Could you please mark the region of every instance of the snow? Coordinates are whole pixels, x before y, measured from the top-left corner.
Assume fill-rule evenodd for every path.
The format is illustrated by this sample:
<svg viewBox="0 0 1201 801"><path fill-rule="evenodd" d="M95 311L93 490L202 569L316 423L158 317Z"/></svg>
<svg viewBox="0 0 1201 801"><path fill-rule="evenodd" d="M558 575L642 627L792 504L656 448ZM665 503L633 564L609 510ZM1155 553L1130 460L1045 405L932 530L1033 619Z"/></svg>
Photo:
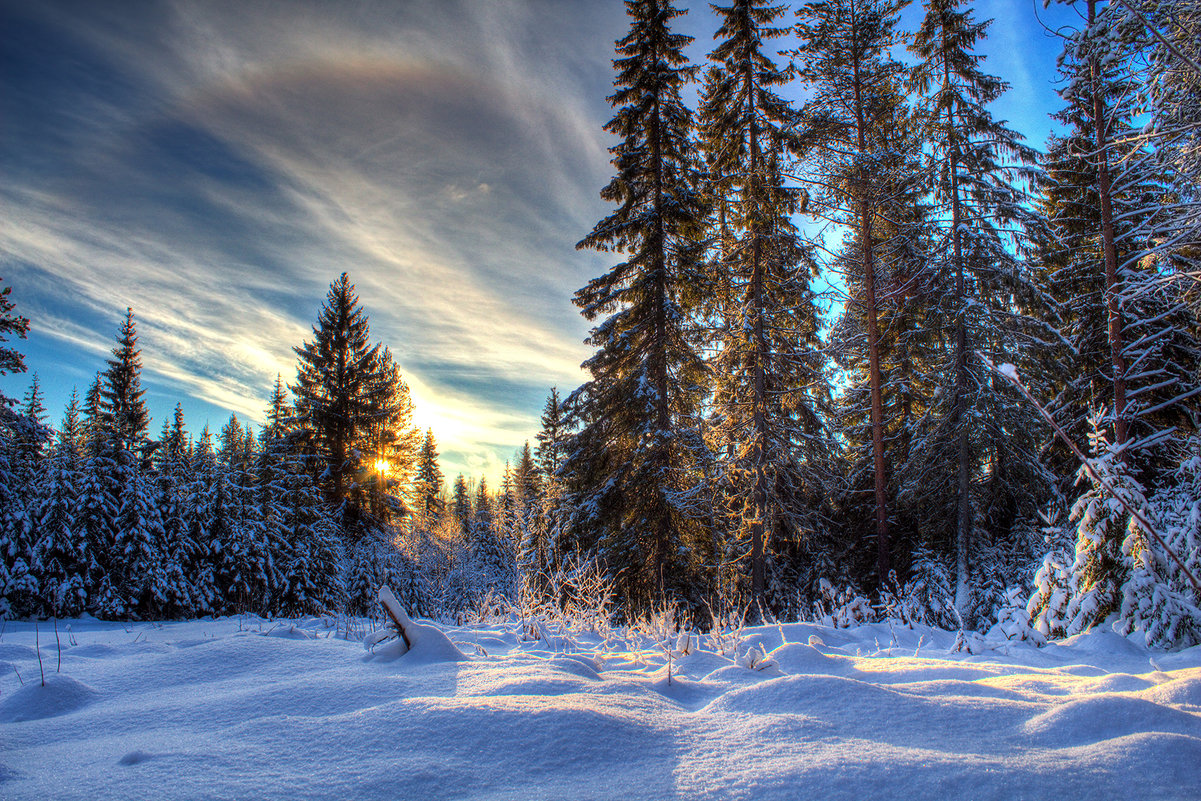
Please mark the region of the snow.
<svg viewBox="0 0 1201 801"><path fill-rule="evenodd" d="M0 640L0 798L23 799L462 798L894 799L971 797L977 799L1194 799L1201 796L1201 646L1174 653L1148 650L1138 639L1099 629L1044 646L987 637L960 651L953 632L883 623L840 630L811 624L770 625L726 633L721 649L707 634L676 648L668 673L663 639L624 629L541 626L544 639L528 640L537 629L518 619L468 627L440 627L423 620L408 654L397 638L369 644L378 621L315 618L271 621L248 616L161 624L60 621L62 671L53 641L40 645L47 686L40 685L33 623L8 622Z"/></svg>

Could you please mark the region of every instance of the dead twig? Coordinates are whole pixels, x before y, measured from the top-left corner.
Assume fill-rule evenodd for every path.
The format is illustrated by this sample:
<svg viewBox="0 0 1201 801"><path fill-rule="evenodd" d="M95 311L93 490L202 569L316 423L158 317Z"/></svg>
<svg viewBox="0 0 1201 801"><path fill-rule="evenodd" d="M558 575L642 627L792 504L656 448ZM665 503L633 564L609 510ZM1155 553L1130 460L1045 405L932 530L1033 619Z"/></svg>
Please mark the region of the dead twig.
<svg viewBox="0 0 1201 801"><path fill-rule="evenodd" d="M38 624L35 621L35 648L37 655L39 666L39 670L41 678L41 686L45 687L45 679L41 653L40 652L40 636Z"/></svg>

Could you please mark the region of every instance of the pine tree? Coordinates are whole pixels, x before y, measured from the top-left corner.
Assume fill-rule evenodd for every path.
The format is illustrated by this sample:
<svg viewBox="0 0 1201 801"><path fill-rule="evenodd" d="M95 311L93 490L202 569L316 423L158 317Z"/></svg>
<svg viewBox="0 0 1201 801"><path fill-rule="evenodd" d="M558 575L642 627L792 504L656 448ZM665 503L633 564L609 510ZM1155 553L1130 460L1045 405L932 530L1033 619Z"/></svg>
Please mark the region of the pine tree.
<svg viewBox="0 0 1201 801"><path fill-rule="evenodd" d="M416 511L428 525L432 525L440 518L444 511L444 502L442 497L443 485L443 476L437 462L438 456L437 446L431 429L427 429L417 462L417 468L413 483L416 497Z"/></svg>
<svg viewBox="0 0 1201 801"><path fill-rule="evenodd" d="M1009 87L1001 80L982 71L976 48L992 22L977 22L962 0L928 0L924 19L910 49L921 59L910 82L923 98L922 110L931 147L931 174L941 238L933 268L937 285L945 288L926 323L940 325L953 344L940 370L946 400L928 416L916 447L929 469L908 469L917 503L939 506L942 498L954 497L955 606L963 620L970 618L970 591L980 506L988 504L995 510L993 536L1004 535L1020 512L1032 516L1041 495L1033 481L1041 475L1031 431L1038 427L1031 411L1023 414L1007 387L998 387L988 368L971 354L978 349L998 363L1017 361L1019 348L1028 342L1013 311L1015 296L1031 308L1039 299L1015 258L1012 233L1023 216L1024 194L1015 184L1027 175L1017 165L1033 163L1036 154L1022 143L1020 136L993 118L987 107ZM955 465L955 481L930 480L939 465ZM990 483L981 482L985 462L992 464Z"/></svg>
<svg viewBox="0 0 1201 801"><path fill-rule="evenodd" d="M867 348L876 536L876 579L883 586L888 579L892 558L889 529L889 499L884 432L884 379L881 361L881 315L884 305L879 246L874 226L894 195L898 182L891 174L896 166L891 138L902 100L898 89L904 67L890 56L890 48L901 40L895 29L901 4L894 0L830 0L808 4L797 11L796 31L800 44L793 54L800 77L810 86L814 96L802 110L797 147L806 160L807 176L814 185L813 200L830 217L845 223L852 231L847 240L855 246L853 262L861 290L849 303L862 321Z"/></svg>
<svg viewBox="0 0 1201 801"><path fill-rule="evenodd" d="M376 416L369 421L365 441L361 449L364 454L375 454L376 463L384 470L374 470L371 478L378 484L373 488L371 510L376 519L386 522L402 518L411 513L414 502L410 496L411 480L416 470L422 441L421 433L412 425L413 410L408 387L401 377L388 348L384 347L380 352L379 369L374 380L372 393L381 400Z"/></svg>
<svg viewBox="0 0 1201 801"><path fill-rule="evenodd" d="M192 585L192 606L195 614L219 614L223 609L214 568L223 548L224 523L218 521L217 493L220 471L213 449L211 431L205 425L192 451L189 471L191 480L186 490L187 545L181 552L186 558L182 566Z"/></svg>
<svg viewBox="0 0 1201 801"><path fill-rule="evenodd" d="M11 287L5 286L0 289L0 343L6 342L13 336L22 340L26 339L29 328L29 319L14 313L15 305L10 298ZM12 347L0 347L0 376L10 374L23 373L26 369L23 355ZM0 414L4 413L13 405L14 401L0 393Z"/></svg>
<svg viewBox="0 0 1201 801"><path fill-rule="evenodd" d="M725 454L725 499L737 541L749 544L750 600L756 612L764 605L772 538L791 539L812 523L795 499L808 492L817 497L815 472L824 461L826 446L819 414L826 392L816 299L808 283L817 268L791 220L800 203L800 190L785 183L788 130L797 123L797 112L776 90L789 80L789 71L775 63L767 44L789 32L772 24L786 11L761 0L738 0L727 7L714 6L720 25L701 117L710 168L721 178L712 190L723 195L716 284L722 302L722 335L714 362L713 424L709 433L715 451Z"/></svg>
<svg viewBox="0 0 1201 801"><path fill-rule="evenodd" d="M39 593L36 579L31 570L34 523L28 508L31 487L22 483L19 457L11 424L23 419L6 409L0 409L0 415L8 412L0 429L0 617L17 617L34 613Z"/></svg>
<svg viewBox="0 0 1201 801"><path fill-rule="evenodd" d="M545 403L540 420L540 430L536 436L537 444L535 452L538 469L543 478L548 481L558 474L564 460L564 448L569 436L564 420L562 403L556 387L552 387L551 391Z"/></svg>
<svg viewBox="0 0 1201 801"><path fill-rule="evenodd" d="M515 598L516 582L516 560L512 542L503 536L494 501L489 492L485 478L481 476L475 500L475 513L469 533L468 548L469 567L473 574L472 581L481 597L490 591L497 595L511 599Z"/></svg>
<svg viewBox="0 0 1201 801"><path fill-rule="evenodd" d="M141 358L133 312L129 308L97 393L90 392L84 404L93 449L87 491L89 542L93 556L93 578L99 590L92 595L97 614L109 618L156 616L168 595L162 563L163 529L146 472L152 447L147 436L149 420L140 379Z"/></svg>
<svg viewBox="0 0 1201 801"><path fill-rule="evenodd" d="M106 418L104 423L108 443L114 451L125 450L137 456L146 448L149 417L140 380L141 357L132 309L127 309L126 317L119 335L117 347L113 351L113 358L108 360L101 391L101 402Z"/></svg>
<svg viewBox="0 0 1201 801"><path fill-rule="evenodd" d="M1120 456L1120 447L1111 447L1103 431L1098 428L1093 438L1093 449L1097 456L1093 461L1093 468L1106 484L1094 479L1081 469L1078 480L1089 480L1091 488L1077 500L1071 512L1071 519L1077 523L1075 559L1070 569L1070 594L1064 614L1066 622L1064 633L1069 636L1088 630L1120 610L1123 586L1126 578L1122 549L1128 523L1128 515L1109 490L1122 494L1127 503L1141 509L1147 507L1142 488L1129 473Z"/></svg>
<svg viewBox="0 0 1201 801"><path fill-rule="evenodd" d="M52 438L52 431L45 425L46 413L38 375L35 371L32 377L30 386L19 408L19 419L14 426L15 442L20 463L20 468L26 475L25 483L31 484L43 471L47 447Z"/></svg>
<svg viewBox="0 0 1201 801"><path fill-rule="evenodd" d="M167 617L180 617L193 615L195 589L185 567L194 563L199 545L191 540L189 529L189 511L187 507L187 493L192 480L190 469L190 451L182 407L177 403L171 421L165 421L157 453L156 488L155 502L162 521L163 531L161 556L166 590L162 611Z"/></svg>
<svg viewBox="0 0 1201 801"><path fill-rule="evenodd" d="M473 515L472 504L469 487L466 480L462 474L457 475L452 491L451 512L457 521L462 534L466 535Z"/></svg>
<svg viewBox="0 0 1201 801"><path fill-rule="evenodd" d="M617 174L600 195L617 206L577 247L622 253L626 259L576 293L575 301L588 321L604 320L593 328L587 342L598 350L585 364L592 377L569 401L579 428L568 447L564 470L569 474L577 537L587 546L596 545L630 607L641 610L663 595L683 596L689 587L687 575L699 537L696 465L702 451L696 424L704 371L688 319L689 287L699 272L699 250L694 241L704 217L704 207L695 185L690 142L691 115L680 95L696 73L682 50L692 39L669 31L670 21L684 14L664 0L627 0L630 30L617 44L615 91L608 99L617 112L605 129L621 139L610 150Z"/></svg>
<svg viewBox="0 0 1201 801"><path fill-rule="evenodd" d="M51 469L46 473L37 511L39 537L34 554L34 569L46 611L57 617L74 617L86 609L88 600L88 559L86 534L77 522L83 463L80 439L79 407L77 394L73 391L51 457Z"/></svg>
<svg viewBox="0 0 1201 801"><path fill-rule="evenodd" d="M546 567L558 566L565 557L563 550L565 543L564 530L565 522L571 515L565 507L566 498L561 470L565 459L565 447L570 438L563 412L563 406L556 388L552 388L545 404L541 419L541 427L536 437L538 444L535 450L536 465L542 481L541 492L541 511L536 520L538 538L542 541Z"/></svg>
<svg viewBox="0 0 1201 801"><path fill-rule="evenodd" d="M1163 161L1158 146L1154 113L1144 127L1140 119L1154 109L1140 104L1140 85L1146 77L1129 66L1142 58L1129 44L1143 25L1124 17L1111 5L1099 11L1093 3L1093 23L1066 42L1060 68L1067 82L1061 94L1068 105L1055 116L1067 129L1065 136L1050 141L1040 204L1046 224L1033 229L1042 286L1057 303L1052 314L1067 343L1040 353L1041 390L1055 399L1051 409L1070 436L1079 442L1088 434L1090 410L1105 407L1113 414L1120 397L1123 414L1113 422L1114 445L1125 444L1124 453L1142 484L1155 484L1159 473L1173 468L1171 438L1195 430L1195 412L1201 381L1193 367L1201 357L1196 311L1188 305L1190 259L1197 258L1196 246L1174 234L1188 230L1187 220L1166 223L1163 213L1179 199L1178 174ZM1053 465L1069 465L1072 457L1053 443L1049 449Z"/></svg>
<svg viewBox="0 0 1201 801"><path fill-rule="evenodd" d="M313 328L314 340L294 349L299 358L297 382L292 388L295 412L317 461L315 475L320 477L330 503L337 510L351 536L358 536L369 505L369 486L378 472L373 466L378 459L390 460L398 445L407 444L407 422L397 418L410 412L407 389L386 350L371 344L367 317L345 272L331 286Z"/></svg>
<svg viewBox="0 0 1201 801"><path fill-rule="evenodd" d="M0 450L5 451L0 469L0 480L6 485L0 489L0 576L5 583L0 589L0 599L6 599L11 614L20 615L41 614L45 595L38 582L38 574L34 551L40 535L38 510L44 485L43 476L46 471L46 444L52 433L44 424L45 410L42 400L38 378L35 373L23 402L15 413L7 408L0 409Z"/></svg>
<svg viewBox="0 0 1201 801"><path fill-rule="evenodd" d="M32 524L26 511L14 461L16 454L14 444L15 428L21 418L12 411L13 401L0 392L0 618L5 618L21 611L12 609L12 600L32 590L24 557ZM10 299L11 287L0 288L0 343L7 342L12 335L25 340L29 327L29 320L14 313L15 305ZM0 376L25 371L23 355L12 347L0 346ZM19 558L26 569L13 574L13 569Z"/></svg>
<svg viewBox="0 0 1201 801"><path fill-rule="evenodd" d="M520 451L513 473L513 493L515 497L514 522L519 567L527 577L540 576L547 567L548 555L547 529L543 519L542 481L528 440Z"/></svg>

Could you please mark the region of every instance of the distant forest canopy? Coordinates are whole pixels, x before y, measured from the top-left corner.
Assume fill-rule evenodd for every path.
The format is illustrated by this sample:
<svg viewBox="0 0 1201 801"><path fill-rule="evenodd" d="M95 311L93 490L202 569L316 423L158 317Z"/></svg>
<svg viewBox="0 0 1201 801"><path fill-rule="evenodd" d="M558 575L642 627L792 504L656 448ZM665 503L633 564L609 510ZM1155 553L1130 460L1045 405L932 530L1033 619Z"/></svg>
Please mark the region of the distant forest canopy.
<svg viewBox="0 0 1201 801"><path fill-rule="evenodd" d="M1061 135L1037 152L988 110L1007 89L975 52L990 25L960 0L929 0L917 31L899 29L899 1L829 0L791 7L750 0L714 7L719 25L707 63L691 64L671 23L684 13L663 0L627 0L630 30L616 45L611 182L600 193L614 207L578 245L613 254L615 266L576 292L575 303L593 325L587 382L564 397L551 390L535 447L521 450L496 493L461 476L445 492L433 433L413 429L408 390L387 349L371 342L367 318L345 273L332 284L290 385L277 378L265 425L256 436L233 417L218 435L188 436L180 411L153 440L141 393L135 320L129 312L106 370L51 431L35 380L23 402L4 400L0 452L0 614L168 617L251 610L273 614L372 610L375 587L386 580L415 614L461 618L507 604L567 604L584 581L603 581L616 618L631 620L670 603L699 623L739 608L751 619L817 619L841 625L885 616L961 630L1001 626L1008 636L1043 640L1112 621L1160 646L1201 643L1201 213L1201 8L1194 1L1079 3L1084 23L1063 39ZM1009 379L989 366L1004 363L1090 461L1087 470ZM0 338L25 336L5 288ZM21 355L4 347L0 371L23 371ZM797 106L780 93L793 83L811 99ZM793 32L797 48L779 53L772 42Z"/></svg>

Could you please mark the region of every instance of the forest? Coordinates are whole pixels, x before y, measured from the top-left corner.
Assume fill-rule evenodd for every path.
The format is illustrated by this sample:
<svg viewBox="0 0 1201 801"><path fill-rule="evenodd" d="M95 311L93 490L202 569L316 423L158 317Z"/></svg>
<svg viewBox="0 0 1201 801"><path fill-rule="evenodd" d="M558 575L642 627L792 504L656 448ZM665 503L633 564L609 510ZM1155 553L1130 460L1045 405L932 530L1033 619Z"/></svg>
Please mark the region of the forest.
<svg viewBox="0 0 1201 801"><path fill-rule="evenodd" d="M1079 3L1080 27L1061 36L1059 136L1029 144L988 110L1008 89L977 52L991 24L963 0L925 0L916 30L902 29L899 0L826 0L788 5L748 0L713 7L719 26L706 62L691 63L669 0L626 0L629 32L616 43L609 137L613 179L600 192L612 209L576 246L610 255L614 266L579 289L573 301L591 326L583 385L549 392L537 431L491 489L484 478L442 475L435 432L416 429L408 386L388 347L374 340L349 264L320 303L311 338L295 346L296 376L277 376L258 430L234 416L218 431L189 431L181 409L155 433L145 404L135 311L121 320L108 364L52 423L35 374L23 398L0 398L0 618L184 619L212 615L374 614L377 588L386 582L412 614L459 624L484 610L536 605L570 608L580 594L603 586L613 621L635 621L670 607L702 629L730 613L751 622L816 621L839 626L898 619L958 632L993 630L1037 644L1111 623L1161 649L1201 644L1201 5L1191 1ZM18 343L38 321L22 316L20 286L0 293L0 375L27 371Z"/></svg>

